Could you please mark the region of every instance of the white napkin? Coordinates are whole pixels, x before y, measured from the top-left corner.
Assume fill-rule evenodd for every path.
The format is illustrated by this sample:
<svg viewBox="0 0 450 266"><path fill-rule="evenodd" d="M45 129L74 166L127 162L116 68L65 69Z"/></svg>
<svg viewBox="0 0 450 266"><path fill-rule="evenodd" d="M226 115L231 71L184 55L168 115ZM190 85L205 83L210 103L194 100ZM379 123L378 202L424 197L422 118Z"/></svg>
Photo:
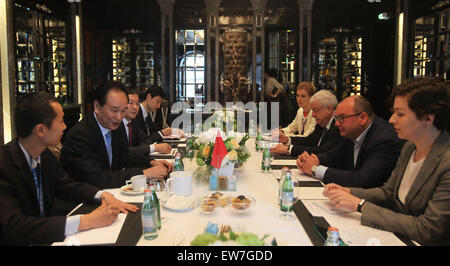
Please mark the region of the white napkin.
<svg viewBox="0 0 450 266"><path fill-rule="evenodd" d="M173 194L175 195L170 196L170 198L166 201L165 205L167 208L180 210L185 209L191 208L195 202L195 198L191 196L190 197L186 197Z"/></svg>

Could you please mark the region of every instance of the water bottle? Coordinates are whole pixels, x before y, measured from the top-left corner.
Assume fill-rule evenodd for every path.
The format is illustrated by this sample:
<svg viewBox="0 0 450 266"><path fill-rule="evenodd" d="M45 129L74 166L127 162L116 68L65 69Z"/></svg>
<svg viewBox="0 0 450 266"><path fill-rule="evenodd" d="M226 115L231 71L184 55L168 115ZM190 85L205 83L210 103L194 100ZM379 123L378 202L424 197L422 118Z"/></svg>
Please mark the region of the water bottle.
<svg viewBox="0 0 450 266"><path fill-rule="evenodd" d="M340 245L339 234L338 228L334 227L328 227L327 234L327 238L324 245L327 246L338 246Z"/></svg>
<svg viewBox="0 0 450 266"><path fill-rule="evenodd" d="M294 189L293 184L291 180L291 171L286 171L285 174L285 179L282 186L281 192L281 196L282 196L280 209L282 212L286 212L288 213L292 211L293 209L294 193Z"/></svg>
<svg viewBox="0 0 450 266"><path fill-rule="evenodd" d="M260 133L260 132L259 128L258 130L255 143L255 150L258 151L262 149L262 147L260 147L261 141L262 141L262 137Z"/></svg>
<svg viewBox="0 0 450 266"><path fill-rule="evenodd" d="M288 167L283 167L282 170L281 176L279 182L278 199L278 204L281 209L282 195L282 189L285 179L286 172L290 170L289 169Z"/></svg>
<svg viewBox="0 0 450 266"><path fill-rule="evenodd" d="M184 171L184 165L181 159L181 154L178 152L177 152L175 157L174 168L173 166L173 171Z"/></svg>
<svg viewBox="0 0 450 266"><path fill-rule="evenodd" d="M262 145L261 149L263 150L261 165L261 172L264 172L270 170L270 152L265 142L263 142Z"/></svg>
<svg viewBox="0 0 450 266"><path fill-rule="evenodd" d="M145 197L142 205L141 212L142 223L143 229L143 233L144 239L148 240L152 240L158 237L158 218L156 205L153 199L151 190L147 189L145 191Z"/></svg>
<svg viewBox="0 0 450 266"><path fill-rule="evenodd" d="M161 213L159 200L156 193L156 189L152 183L150 186L152 193L153 200L157 209L158 226L158 230L162 229L161 228Z"/></svg>

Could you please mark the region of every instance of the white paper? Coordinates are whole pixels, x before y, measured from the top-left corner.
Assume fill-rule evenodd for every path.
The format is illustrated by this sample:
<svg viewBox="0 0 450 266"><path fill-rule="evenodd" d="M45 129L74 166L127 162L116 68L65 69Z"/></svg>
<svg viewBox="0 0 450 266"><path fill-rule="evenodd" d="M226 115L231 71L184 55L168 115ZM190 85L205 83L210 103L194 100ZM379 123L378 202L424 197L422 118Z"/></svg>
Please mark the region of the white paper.
<svg viewBox="0 0 450 266"><path fill-rule="evenodd" d="M298 197L298 199L305 200L328 200L328 198L324 196L323 195L322 193L324 189L323 187L294 187L294 196Z"/></svg>
<svg viewBox="0 0 450 266"><path fill-rule="evenodd" d="M170 156L168 155L172 156L176 156L175 155L177 151L177 149L172 149L170 153L168 154L163 154L159 152L156 151L150 154L152 156Z"/></svg>
<svg viewBox="0 0 450 266"><path fill-rule="evenodd" d="M51 245L58 246L67 246L90 245L115 244L127 215L128 214L120 213L115 221L110 225L105 227L97 228L85 231L79 232L73 235L67 236L64 242L56 242Z"/></svg>
<svg viewBox="0 0 450 266"><path fill-rule="evenodd" d="M303 203L310 213L314 216L324 217L331 226L338 228L341 239L348 245L361 246L365 246L369 245L372 246L376 245L387 246L403 246L406 245L391 232L381 230L366 226L361 226L361 214L357 212L349 212L342 210L344 212L338 213L334 213L330 210L326 210L327 201L321 200L304 200Z"/></svg>
<svg viewBox="0 0 450 266"><path fill-rule="evenodd" d="M300 170L296 169L292 169L291 171L292 175L292 177L291 175L292 180L297 181L320 181L317 178L313 177L303 174Z"/></svg>
<svg viewBox="0 0 450 266"><path fill-rule="evenodd" d="M318 206L320 208L331 214L341 214L349 213L353 212L351 211L333 206L330 200L320 200L322 201L316 200L318 201L314 201L314 204Z"/></svg>
<svg viewBox="0 0 450 266"><path fill-rule="evenodd" d="M275 165L292 166L297 166L296 161L297 160L286 160L276 159L271 162L271 165Z"/></svg>

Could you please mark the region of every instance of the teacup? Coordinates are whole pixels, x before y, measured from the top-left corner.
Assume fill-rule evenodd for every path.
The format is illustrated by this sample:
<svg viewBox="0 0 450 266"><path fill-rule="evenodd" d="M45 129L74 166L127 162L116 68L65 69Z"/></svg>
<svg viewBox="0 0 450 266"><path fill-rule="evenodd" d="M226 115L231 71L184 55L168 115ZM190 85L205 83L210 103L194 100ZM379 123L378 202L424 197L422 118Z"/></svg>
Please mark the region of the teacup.
<svg viewBox="0 0 450 266"><path fill-rule="evenodd" d="M126 181L126 184L131 186L132 187L134 192L141 192L145 190L147 186L147 177L144 175L137 175L135 176L134 176L129 180Z"/></svg>
<svg viewBox="0 0 450 266"><path fill-rule="evenodd" d="M170 178L166 180L166 190L169 195L173 194L180 195L186 197L188 197L192 195L192 182L193 172L191 171L175 171L170 174Z"/></svg>

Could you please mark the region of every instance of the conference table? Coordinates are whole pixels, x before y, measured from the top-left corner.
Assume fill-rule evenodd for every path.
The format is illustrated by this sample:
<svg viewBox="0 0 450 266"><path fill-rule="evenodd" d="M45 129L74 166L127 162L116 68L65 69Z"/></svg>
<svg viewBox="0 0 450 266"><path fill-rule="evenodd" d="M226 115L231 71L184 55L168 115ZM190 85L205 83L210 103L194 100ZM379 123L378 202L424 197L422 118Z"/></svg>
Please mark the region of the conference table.
<svg viewBox="0 0 450 266"><path fill-rule="evenodd" d="M79 233L66 238L65 244L74 244L88 245L105 244L151 246L189 246L192 240L199 234L203 233L208 223L214 223L220 226L229 225L233 231L254 233L260 237L268 235L265 239L269 246L274 238L278 246L304 246L323 245L327 226L333 226L339 229L341 239L348 245L380 245L384 246L391 245L396 246L410 244L408 240L389 232L361 225L361 214L356 212L350 212L333 208L327 199L322 196L323 184L319 181L313 178L302 174L295 166L295 160L272 160L272 169L268 174L260 171L262 152L255 151L255 139L251 138L247 141L246 145L251 154L247 162L239 168L234 170L237 182L237 191L227 191L221 192L226 196L236 196L241 195L254 197L257 202L245 213L236 213L230 205L223 208L219 207L211 214L203 214L200 207L184 212L174 212L161 206L162 227L157 238L153 240L145 240L142 235L142 229L140 219L140 213L128 214L134 216L133 221L127 221L127 215L121 214L116 222L111 226ZM294 205L293 219L289 220L280 219L281 212L278 203L278 192L279 184L277 178L281 177L281 166L287 166L291 168L293 179L296 185L294 195L298 199ZM119 188L106 190L122 201L139 204L143 202L143 194L133 196L125 195ZM209 184L193 181L192 193L194 197L208 196L216 191L209 191ZM185 157L184 161L185 171L194 171L197 167L194 160ZM133 234L134 240L116 241L119 235L122 240ZM80 213L82 206L78 207L71 214ZM126 224L128 228L120 228Z"/></svg>

